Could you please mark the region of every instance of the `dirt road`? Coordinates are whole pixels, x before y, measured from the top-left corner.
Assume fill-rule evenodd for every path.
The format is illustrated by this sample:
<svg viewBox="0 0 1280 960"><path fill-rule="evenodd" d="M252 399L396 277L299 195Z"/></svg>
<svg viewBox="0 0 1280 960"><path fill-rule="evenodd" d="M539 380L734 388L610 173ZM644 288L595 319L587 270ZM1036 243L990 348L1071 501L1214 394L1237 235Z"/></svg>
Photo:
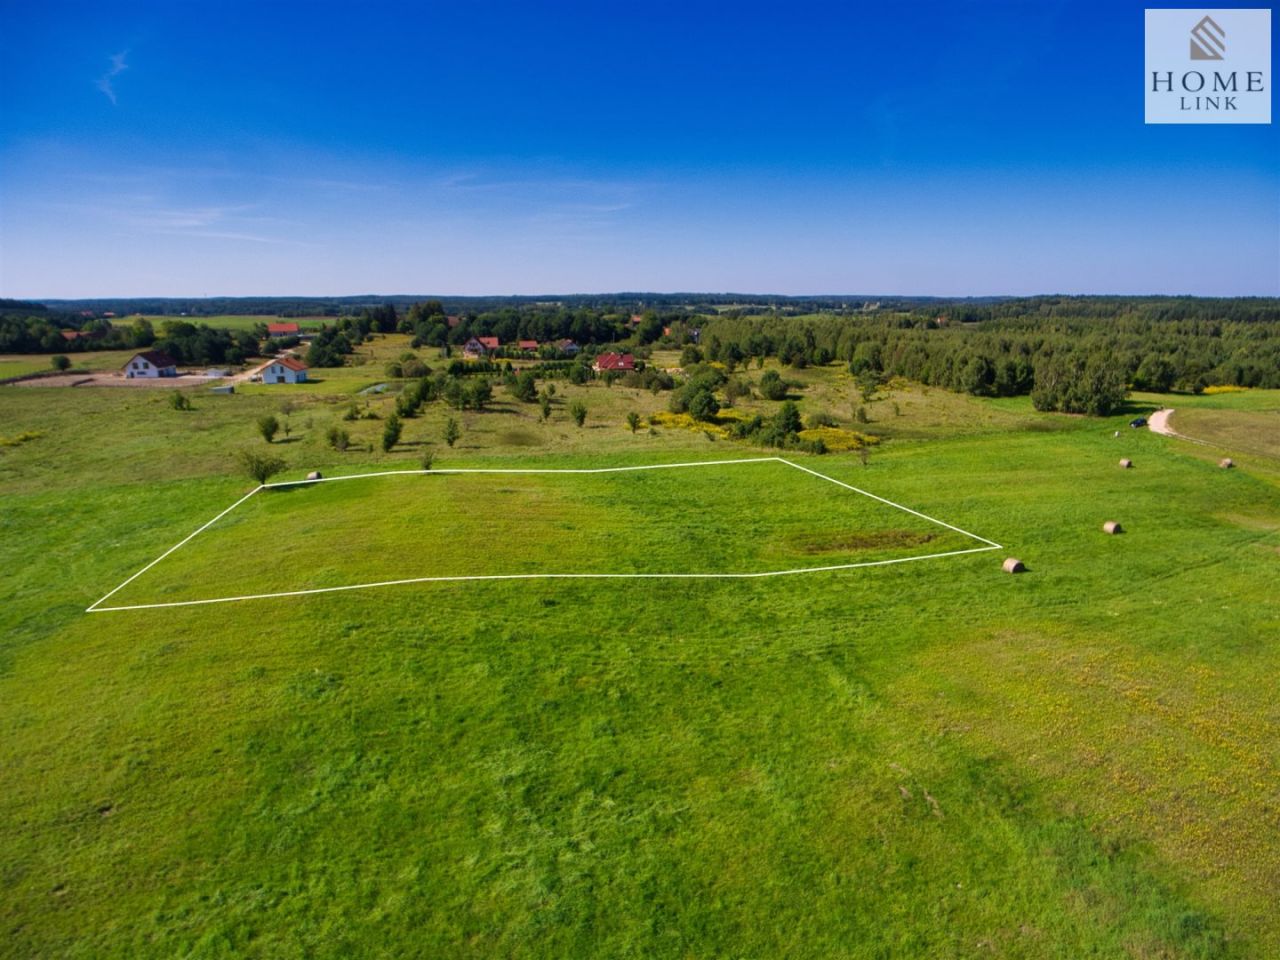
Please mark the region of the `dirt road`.
<svg viewBox="0 0 1280 960"><path fill-rule="evenodd" d="M1173 409L1161 409L1151 414L1148 420L1148 425L1150 430L1163 435L1172 436L1179 436L1168 424L1169 418L1174 411Z"/></svg>

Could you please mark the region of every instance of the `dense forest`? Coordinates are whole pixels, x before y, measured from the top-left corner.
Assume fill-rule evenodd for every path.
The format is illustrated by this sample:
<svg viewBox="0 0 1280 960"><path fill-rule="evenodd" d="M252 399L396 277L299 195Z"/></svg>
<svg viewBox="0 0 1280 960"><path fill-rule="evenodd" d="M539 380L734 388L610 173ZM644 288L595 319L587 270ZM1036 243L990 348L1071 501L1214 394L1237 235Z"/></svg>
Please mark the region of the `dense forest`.
<svg viewBox="0 0 1280 960"><path fill-rule="evenodd" d="M791 366L844 362L855 375L896 376L976 395L1001 396L1030 394L1038 409L1106 415L1119 405L1129 388L1158 392L1174 390L1198 391L1211 384L1280 388L1280 302L1273 300L1201 300L1183 299L1039 298L984 306L965 304L901 312L882 311L858 316L824 316L805 318L723 317L708 321L702 328L701 347L706 359L737 361L760 356L775 356Z"/></svg>

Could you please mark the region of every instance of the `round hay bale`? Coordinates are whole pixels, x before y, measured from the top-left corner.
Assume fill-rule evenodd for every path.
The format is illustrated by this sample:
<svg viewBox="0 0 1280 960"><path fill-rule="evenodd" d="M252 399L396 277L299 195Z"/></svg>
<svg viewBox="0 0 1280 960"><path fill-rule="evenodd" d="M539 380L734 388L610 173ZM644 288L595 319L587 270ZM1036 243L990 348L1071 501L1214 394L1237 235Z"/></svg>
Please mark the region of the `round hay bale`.
<svg viewBox="0 0 1280 960"><path fill-rule="evenodd" d="M1131 469L1133 465L1131 460L1127 458L1122 458L1119 462L1120 467L1124 469Z"/></svg>
<svg viewBox="0 0 1280 960"><path fill-rule="evenodd" d="M1220 468L1229 469L1234 467L1234 461L1230 458L1223 458L1219 463Z"/></svg>
<svg viewBox="0 0 1280 960"><path fill-rule="evenodd" d="M307 474L306 480L310 481L314 481L323 479L321 471L312 471Z"/></svg>
<svg viewBox="0 0 1280 960"><path fill-rule="evenodd" d="M1103 525L1103 529L1105 533L1113 535L1123 533L1123 529L1120 523L1113 521L1106 521Z"/></svg>
<svg viewBox="0 0 1280 960"><path fill-rule="evenodd" d="M1023 562L1019 559L1012 557L1004 559L1002 566L1003 571L1011 574L1025 572L1026 568Z"/></svg>

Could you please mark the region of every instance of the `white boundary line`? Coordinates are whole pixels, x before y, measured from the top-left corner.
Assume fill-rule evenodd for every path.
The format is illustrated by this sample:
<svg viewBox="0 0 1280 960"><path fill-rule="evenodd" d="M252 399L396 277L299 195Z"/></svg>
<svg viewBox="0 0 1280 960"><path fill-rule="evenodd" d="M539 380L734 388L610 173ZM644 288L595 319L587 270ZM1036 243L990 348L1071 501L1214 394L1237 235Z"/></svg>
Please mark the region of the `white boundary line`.
<svg viewBox="0 0 1280 960"><path fill-rule="evenodd" d="M146 565L91 605L85 612L96 612L100 609L124 609L122 608L100 608L101 604L106 600L181 547L263 489L260 485L249 492L223 511Z"/></svg>
<svg viewBox="0 0 1280 960"><path fill-rule="evenodd" d="M522 580L593 579L687 579L710 580L755 579L883 566L985 552L1003 548L1000 544L783 458L773 457L600 468L445 468L437 470L412 470L386 471L311 480L277 482L258 486L121 583L87 608L86 613L139 610L206 605L239 601L301 596L422 583ZM105 601L259 492L268 489L386 476L485 474L593 474L730 465L768 462L781 463L983 543L982 547L885 560L771 571L728 573L546 573L436 576L218 598L103 607Z"/></svg>

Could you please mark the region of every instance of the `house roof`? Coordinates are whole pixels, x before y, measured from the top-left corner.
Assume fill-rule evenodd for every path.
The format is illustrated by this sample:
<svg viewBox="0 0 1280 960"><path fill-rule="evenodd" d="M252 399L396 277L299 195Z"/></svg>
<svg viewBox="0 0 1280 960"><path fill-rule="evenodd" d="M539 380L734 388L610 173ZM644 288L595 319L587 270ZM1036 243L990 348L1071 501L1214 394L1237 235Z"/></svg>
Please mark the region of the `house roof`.
<svg viewBox="0 0 1280 960"><path fill-rule="evenodd" d="M169 355L162 351L152 350L138 353L131 357L129 363L136 359L142 359L147 361L156 367L161 368L176 366L176 361ZM127 368L128 363L124 364Z"/></svg>
<svg viewBox="0 0 1280 960"><path fill-rule="evenodd" d="M540 345L536 339L522 339L517 342L520 349L535 349Z"/></svg>
<svg viewBox="0 0 1280 960"><path fill-rule="evenodd" d="M497 349L502 345L498 337L479 337L478 339L480 343L488 349Z"/></svg>
<svg viewBox="0 0 1280 960"><path fill-rule="evenodd" d="M299 325L295 322L280 322L276 323L267 323L268 334L272 335L283 334L297 334L300 330Z"/></svg>
<svg viewBox="0 0 1280 960"><path fill-rule="evenodd" d="M595 365L600 370L634 370L634 356L630 354L604 353L597 357Z"/></svg>
<svg viewBox="0 0 1280 960"><path fill-rule="evenodd" d="M303 362L293 357L281 357L272 362L278 363L294 371L304 371L308 369L307 365Z"/></svg>
<svg viewBox="0 0 1280 960"><path fill-rule="evenodd" d="M451 329L459 325L462 319L460 315L447 315L446 320L447 326Z"/></svg>

